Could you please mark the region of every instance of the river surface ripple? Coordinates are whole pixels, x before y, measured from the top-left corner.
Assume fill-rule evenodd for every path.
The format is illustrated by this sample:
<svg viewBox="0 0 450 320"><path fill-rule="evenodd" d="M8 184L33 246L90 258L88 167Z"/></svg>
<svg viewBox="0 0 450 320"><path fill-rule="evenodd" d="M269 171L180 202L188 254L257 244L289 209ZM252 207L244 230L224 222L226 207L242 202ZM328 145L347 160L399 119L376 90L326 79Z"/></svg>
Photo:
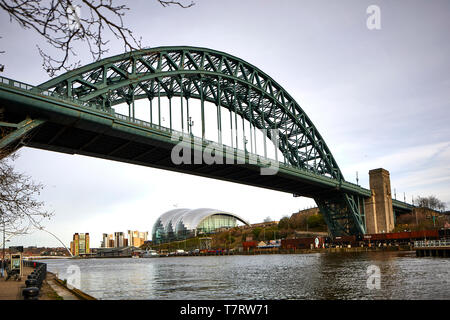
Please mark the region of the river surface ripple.
<svg viewBox="0 0 450 320"><path fill-rule="evenodd" d="M141 259L121 258L41 260L48 264L48 270L57 273L60 279L66 279L85 292L99 299L213 299L217 300L226 299L408 299L450 299L450 259L433 257L416 257L414 252L362 252L358 253L338 253L251 255L189 257L174 257ZM377 268L379 268L379 289L376 288Z"/></svg>

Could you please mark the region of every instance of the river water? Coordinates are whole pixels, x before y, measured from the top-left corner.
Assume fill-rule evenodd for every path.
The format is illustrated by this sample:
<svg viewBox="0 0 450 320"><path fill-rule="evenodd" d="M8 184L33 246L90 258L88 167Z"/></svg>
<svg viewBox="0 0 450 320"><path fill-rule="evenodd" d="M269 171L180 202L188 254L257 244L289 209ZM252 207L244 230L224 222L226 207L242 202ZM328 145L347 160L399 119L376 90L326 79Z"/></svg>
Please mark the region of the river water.
<svg viewBox="0 0 450 320"><path fill-rule="evenodd" d="M408 299L450 299L450 258L426 257L417 258L414 252L361 252L359 253L337 253L252 255L190 257L142 258L63 259L42 260L48 264L48 269L83 291L99 299L212 299L216 300L227 299Z"/></svg>

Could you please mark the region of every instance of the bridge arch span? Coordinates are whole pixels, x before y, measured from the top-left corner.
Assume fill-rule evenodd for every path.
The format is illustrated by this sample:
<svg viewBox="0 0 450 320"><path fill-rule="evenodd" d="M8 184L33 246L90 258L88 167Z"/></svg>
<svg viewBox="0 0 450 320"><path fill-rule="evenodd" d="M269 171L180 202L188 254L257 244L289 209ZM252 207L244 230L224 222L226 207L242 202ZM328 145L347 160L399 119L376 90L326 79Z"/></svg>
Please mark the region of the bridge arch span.
<svg viewBox="0 0 450 320"><path fill-rule="evenodd" d="M185 105L191 98L199 100L202 104L208 102L218 106L218 113L225 108L249 122L251 128L262 130L271 139L271 129L276 129L278 133L280 151L290 165L336 179L343 179L342 174L327 145L317 129L298 103L273 79L262 71L244 60L226 53L204 48L188 47L158 47L123 54L101 60L64 74L40 85L40 88L76 99L97 104L105 108L111 108L122 103L130 105L129 116L133 117L134 113L133 107L135 102L142 99L147 99L151 102L157 101L160 108L159 98L164 97L171 101L175 96L185 100ZM188 130L188 119L183 119L183 129ZM243 137L239 137L232 137L232 144L236 138L236 146ZM204 119L202 119L202 139L205 133ZM232 129L236 134L238 124L236 120ZM218 130L223 130L223 125L218 121ZM154 118L153 122L161 121Z"/></svg>
<svg viewBox="0 0 450 320"><path fill-rule="evenodd" d="M253 65L237 57L222 52L204 48L179 46L153 48L130 52L101 60L63 74L36 87L19 83L10 79L2 79L0 86L0 101L6 106L2 114L9 122L5 137L0 141L0 145L11 145L13 141L34 147L62 152L73 153L139 164L199 175L313 197L322 212L332 235L360 234L365 233L364 200L371 192L346 181L322 136L299 104L275 80ZM221 133L224 128L222 113L228 111L230 118L231 144L238 148L238 117L242 118L242 145L247 155L245 125L248 124L250 143L260 130L270 142L273 135L278 137L278 148L285 161L282 173L270 178L257 176L253 167L245 166L237 168L198 168L176 167L167 156L167 147L172 144L166 138L173 128L172 109L176 99L181 107L181 130L192 134L189 112L189 101L195 101L200 109L201 139L205 140L206 129L205 110L206 106L216 106L218 143L223 145ZM137 122L136 105L148 101L151 126L144 129ZM115 109L125 104L128 109L128 117L116 116ZM162 109L169 112L169 128L161 123ZM23 134L33 132L24 143ZM159 115L152 120L153 110ZM153 158L153 149L160 153Z"/></svg>

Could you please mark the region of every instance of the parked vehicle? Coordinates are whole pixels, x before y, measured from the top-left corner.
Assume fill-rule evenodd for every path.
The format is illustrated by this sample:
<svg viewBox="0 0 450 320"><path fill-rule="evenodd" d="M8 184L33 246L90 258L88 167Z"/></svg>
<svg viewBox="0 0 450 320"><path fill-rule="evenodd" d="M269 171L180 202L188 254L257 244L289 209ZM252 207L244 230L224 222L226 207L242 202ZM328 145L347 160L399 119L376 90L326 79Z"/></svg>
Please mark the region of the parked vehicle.
<svg viewBox="0 0 450 320"><path fill-rule="evenodd" d="M145 258L152 258L159 257L159 254L155 251L157 250L148 250L144 253L143 253L142 257Z"/></svg>
<svg viewBox="0 0 450 320"><path fill-rule="evenodd" d="M188 255L188 252L183 251L185 250L179 249L178 250L177 249L175 253L177 256L181 256Z"/></svg>
<svg viewBox="0 0 450 320"><path fill-rule="evenodd" d="M167 250L163 249L161 251L160 249L159 256L162 257L167 257L169 256L169 252Z"/></svg>

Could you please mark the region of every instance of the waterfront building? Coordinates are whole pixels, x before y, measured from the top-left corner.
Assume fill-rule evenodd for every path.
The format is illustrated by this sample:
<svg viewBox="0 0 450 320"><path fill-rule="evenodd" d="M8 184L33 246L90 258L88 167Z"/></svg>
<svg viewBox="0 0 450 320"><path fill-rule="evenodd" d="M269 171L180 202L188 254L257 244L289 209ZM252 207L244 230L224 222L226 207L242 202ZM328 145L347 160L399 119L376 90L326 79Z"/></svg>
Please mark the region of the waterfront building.
<svg viewBox="0 0 450 320"><path fill-rule="evenodd" d="M100 247L103 248L107 248L108 243L107 240L108 242L107 236L108 238L108 234L103 233L102 238L102 239Z"/></svg>
<svg viewBox="0 0 450 320"><path fill-rule="evenodd" d="M102 238L101 244L101 248L114 248L115 246L114 235L112 234L103 233Z"/></svg>
<svg viewBox="0 0 450 320"><path fill-rule="evenodd" d="M109 235L108 236L108 246L106 247L110 248L113 248L114 246L114 236L115 235L111 234Z"/></svg>
<svg viewBox="0 0 450 320"><path fill-rule="evenodd" d="M101 248L97 250L96 255L98 257L131 257L136 251L134 247L126 246L127 247L113 248Z"/></svg>
<svg viewBox="0 0 450 320"><path fill-rule="evenodd" d="M90 240L89 233L75 233L73 236L73 241L71 241L70 246L71 253L75 256L78 256L84 254L88 254L90 253L90 249L89 244Z"/></svg>
<svg viewBox="0 0 450 320"><path fill-rule="evenodd" d="M115 232L114 235L114 246L115 248L124 247L126 246L124 232Z"/></svg>
<svg viewBox="0 0 450 320"><path fill-rule="evenodd" d="M249 225L249 223L240 217L234 214L220 210L207 208L191 209L184 208L171 210L161 215L154 224L152 231L152 240L155 244L178 240L182 240L202 234L210 234L218 231L235 227L241 224Z"/></svg>
<svg viewBox="0 0 450 320"><path fill-rule="evenodd" d="M144 242L148 240L148 232L144 232L134 231L128 230L128 245L130 246L139 247L144 244Z"/></svg>

